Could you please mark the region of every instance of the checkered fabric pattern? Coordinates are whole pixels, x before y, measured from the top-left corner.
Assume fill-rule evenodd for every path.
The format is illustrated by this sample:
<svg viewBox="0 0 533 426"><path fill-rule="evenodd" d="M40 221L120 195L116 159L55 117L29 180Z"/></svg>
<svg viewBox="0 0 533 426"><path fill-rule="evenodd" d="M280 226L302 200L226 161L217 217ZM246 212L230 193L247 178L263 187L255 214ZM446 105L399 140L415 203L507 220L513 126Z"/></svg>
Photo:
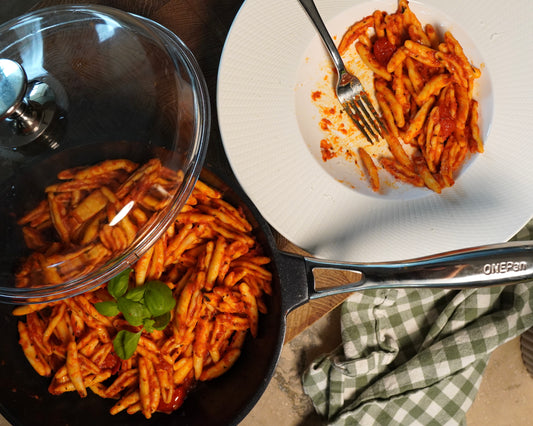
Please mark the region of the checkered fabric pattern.
<svg viewBox="0 0 533 426"><path fill-rule="evenodd" d="M464 425L466 412L473 402L489 357L493 350L533 326L533 286L526 284L470 290L397 289L368 291L354 294L343 303L341 316L342 344L337 350L314 361L303 376L304 391L310 396L317 411L332 425ZM533 220L514 239L526 240L533 239Z"/></svg>

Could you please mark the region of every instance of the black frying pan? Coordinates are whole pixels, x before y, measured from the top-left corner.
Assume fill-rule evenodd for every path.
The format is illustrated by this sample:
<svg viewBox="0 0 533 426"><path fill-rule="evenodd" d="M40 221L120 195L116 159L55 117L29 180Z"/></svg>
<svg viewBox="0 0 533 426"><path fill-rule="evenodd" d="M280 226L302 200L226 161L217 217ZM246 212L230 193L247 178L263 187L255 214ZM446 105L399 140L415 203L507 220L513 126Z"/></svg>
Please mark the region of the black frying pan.
<svg viewBox="0 0 533 426"><path fill-rule="evenodd" d="M232 177L225 176L217 170L217 175L205 170L202 175L202 180L224 191L228 200L245 208L259 238L272 260L271 268L274 277L272 297L268 301L268 314L261 316L258 337L246 341L241 357L231 370L218 379L200 385L190 394L182 407L171 415L157 413L148 421L139 413L132 416L122 412L112 417L108 412L114 401L102 399L90 393L87 398L82 399L75 393L53 396L46 390L51 379L38 376L29 365L18 344L17 319L11 316L12 305L0 305L0 316L2 323L2 340L0 344L0 411L13 425L100 425L181 425L208 426L238 424L253 407L267 386L273 374L283 345L287 315L289 311L313 298L370 288L391 286L448 288L477 287L519 282L533 277L533 247L532 243L510 243L477 249L470 249L408 262L376 264L351 264L307 258L279 251L270 228ZM313 271L316 268L352 270L357 283L322 291L315 288Z"/></svg>

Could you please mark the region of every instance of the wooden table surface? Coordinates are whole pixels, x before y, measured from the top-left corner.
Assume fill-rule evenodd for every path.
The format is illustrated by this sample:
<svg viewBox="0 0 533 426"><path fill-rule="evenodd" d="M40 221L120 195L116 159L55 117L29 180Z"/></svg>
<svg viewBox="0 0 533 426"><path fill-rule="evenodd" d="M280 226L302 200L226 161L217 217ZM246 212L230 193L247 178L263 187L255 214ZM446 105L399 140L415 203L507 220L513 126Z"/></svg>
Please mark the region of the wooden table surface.
<svg viewBox="0 0 533 426"><path fill-rule="evenodd" d="M231 170L223 148L216 112L216 89L218 66L226 36L237 13L244 0L79 0L43 0L39 2L25 0L31 10L48 6L86 3L111 6L149 18L163 25L175 33L189 48L195 56L202 70L208 86L212 110L212 125L206 164ZM343 294L314 300L292 311L288 316L285 343L291 339L341 303L348 295ZM319 285L332 285L343 280L342 273L331 272L320 279ZM279 235L276 235L279 249L303 253L303 251L296 247Z"/></svg>

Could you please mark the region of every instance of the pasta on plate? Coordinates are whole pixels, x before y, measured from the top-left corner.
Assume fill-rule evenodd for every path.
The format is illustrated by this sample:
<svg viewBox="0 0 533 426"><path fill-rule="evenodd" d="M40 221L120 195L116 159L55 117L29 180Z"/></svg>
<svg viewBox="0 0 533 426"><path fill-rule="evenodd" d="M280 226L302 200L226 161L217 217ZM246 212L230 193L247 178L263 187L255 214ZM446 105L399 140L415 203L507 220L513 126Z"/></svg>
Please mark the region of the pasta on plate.
<svg viewBox="0 0 533 426"><path fill-rule="evenodd" d="M444 188L454 186L456 173L470 154L480 153L484 150L479 128L479 103L474 98L474 81L481 76L481 71L470 62L461 45L449 30L440 36L431 24L423 26L410 8L407 0L400 0L394 14L378 10L350 26L340 41L339 52L343 55L353 46L363 62L372 72L375 96L388 130L385 138L390 155L371 155L363 145L359 150L359 156L374 191L379 192L380 186L378 175L379 165L398 180L419 187L426 187L438 193ZM321 142L331 150L331 145Z"/></svg>

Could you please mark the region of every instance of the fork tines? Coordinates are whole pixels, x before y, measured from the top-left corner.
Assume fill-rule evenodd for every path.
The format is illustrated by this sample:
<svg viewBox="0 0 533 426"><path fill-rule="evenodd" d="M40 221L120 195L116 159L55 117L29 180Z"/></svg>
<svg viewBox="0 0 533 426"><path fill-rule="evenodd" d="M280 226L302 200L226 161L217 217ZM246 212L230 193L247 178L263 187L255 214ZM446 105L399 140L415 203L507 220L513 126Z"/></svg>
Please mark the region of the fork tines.
<svg viewBox="0 0 533 426"><path fill-rule="evenodd" d="M376 111L366 93L367 92L362 92L352 100L344 102L343 107L354 123L371 144L378 141L384 133L386 129L379 115Z"/></svg>

